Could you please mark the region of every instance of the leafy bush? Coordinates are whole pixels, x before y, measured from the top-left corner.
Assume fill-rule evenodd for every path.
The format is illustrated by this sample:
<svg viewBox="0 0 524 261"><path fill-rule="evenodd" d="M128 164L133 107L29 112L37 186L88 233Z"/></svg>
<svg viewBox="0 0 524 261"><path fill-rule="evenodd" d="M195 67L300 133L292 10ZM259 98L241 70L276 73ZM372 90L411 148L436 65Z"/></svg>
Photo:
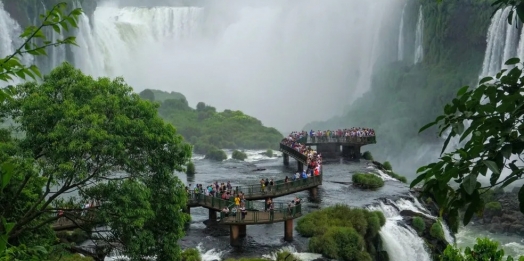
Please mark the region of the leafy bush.
<svg viewBox="0 0 524 261"><path fill-rule="evenodd" d="M384 169L391 171L392 171L392 166L390 162L389 161L385 161L383 164Z"/></svg>
<svg viewBox="0 0 524 261"><path fill-rule="evenodd" d="M384 181L379 177L373 174L356 173L352 176L352 180L355 185L362 188L369 189L373 189L378 188L384 186Z"/></svg>
<svg viewBox="0 0 524 261"><path fill-rule="evenodd" d="M362 157L367 160L372 160L370 161L374 160L372 155L371 152L367 151L363 153Z"/></svg>
<svg viewBox="0 0 524 261"><path fill-rule="evenodd" d="M196 173L195 166L193 162L189 162L187 165L186 170L186 174L187 174L191 175Z"/></svg>
<svg viewBox="0 0 524 261"><path fill-rule="evenodd" d="M300 261L293 253L286 251L282 251L277 253L277 257L276 261Z"/></svg>
<svg viewBox="0 0 524 261"><path fill-rule="evenodd" d="M393 178L394 178L404 183L407 183L407 178L398 174L395 173L391 171L387 171L386 174Z"/></svg>
<svg viewBox="0 0 524 261"><path fill-rule="evenodd" d="M430 231L430 235L435 238L441 240L445 240L444 233L441 223L438 221L437 221L431 226Z"/></svg>
<svg viewBox="0 0 524 261"><path fill-rule="evenodd" d="M420 217L414 217L412 221L412 224L415 229L419 234L423 233L426 227L425 224L424 220Z"/></svg>
<svg viewBox="0 0 524 261"><path fill-rule="evenodd" d="M232 158L238 160L245 161L243 160L247 159L247 157L246 153L242 152L243 151L234 150L232 154Z"/></svg>
<svg viewBox="0 0 524 261"><path fill-rule="evenodd" d="M365 260L372 260L371 253L374 248L373 241L378 235L380 228L385 224L386 220L382 212L376 211L370 211L341 205L337 205L322 210L310 213L299 220L296 229L302 236L311 237L309 244L309 250L316 253L319 253L328 258L350 261Z"/></svg>
<svg viewBox="0 0 524 261"><path fill-rule="evenodd" d="M274 153L273 155L273 150L269 149L267 149L267 151L265 153L266 156L271 158L272 156L273 158Z"/></svg>
<svg viewBox="0 0 524 261"><path fill-rule="evenodd" d="M472 249L468 246L463 252L458 248L452 245L448 245L444 251L440 258L441 261L459 261L482 260L501 261L505 260L510 261L517 260L510 256L504 259L504 250L499 248L498 242L492 241L487 238L477 238L477 242ZM517 261L524 261L524 256L520 256Z"/></svg>
<svg viewBox="0 0 524 261"><path fill-rule="evenodd" d="M200 261L202 260L200 252L197 249L193 248L188 248L183 251L181 255L181 260L184 261Z"/></svg>
<svg viewBox="0 0 524 261"><path fill-rule="evenodd" d="M214 160L218 161L222 161L227 159L227 155L224 151L217 148L214 148L212 149L206 153L205 158L206 159Z"/></svg>

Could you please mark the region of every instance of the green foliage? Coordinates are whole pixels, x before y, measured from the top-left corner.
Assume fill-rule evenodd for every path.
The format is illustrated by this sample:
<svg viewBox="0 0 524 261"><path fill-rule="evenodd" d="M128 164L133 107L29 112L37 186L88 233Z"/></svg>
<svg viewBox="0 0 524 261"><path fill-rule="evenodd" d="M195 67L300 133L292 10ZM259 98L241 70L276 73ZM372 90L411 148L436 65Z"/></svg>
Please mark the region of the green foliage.
<svg viewBox="0 0 524 261"><path fill-rule="evenodd" d="M89 236L87 232L83 230L79 229L76 229L72 231L61 231L56 233L56 236L63 241L67 242L68 243L73 243L77 245L78 245L84 242L89 239Z"/></svg>
<svg viewBox="0 0 524 261"><path fill-rule="evenodd" d="M142 99L148 100L152 102L156 101L155 100L155 95L152 90L148 89L146 89L139 93L139 94Z"/></svg>
<svg viewBox="0 0 524 261"><path fill-rule="evenodd" d="M93 261L93 258L89 257L82 256L79 254L72 254L58 255L54 254L56 255L50 257L47 261Z"/></svg>
<svg viewBox="0 0 524 261"><path fill-rule="evenodd" d="M500 211L502 208L501 204L498 202L490 202L486 204L485 207L486 210L495 211Z"/></svg>
<svg viewBox="0 0 524 261"><path fill-rule="evenodd" d="M374 160L373 155L372 156L371 152L367 151L365 151L362 155L363 158L367 160L371 160L370 161Z"/></svg>
<svg viewBox="0 0 524 261"><path fill-rule="evenodd" d="M392 171L386 171L385 173L391 177L396 179L404 183L407 183L407 178L404 176L402 176Z"/></svg>
<svg viewBox="0 0 524 261"><path fill-rule="evenodd" d="M192 162L189 162L186 167L186 174L192 175L196 173L195 166L196 165Z"/></svg>
<svg viewBox="0 0 524 261"><path fill-rule="evenodd" d="M430 229L430 235L436 239L443 240L445 240L444 231L440 222L441 221L435 221L437 222L433 223Z"/></svg>
<svg viewBox="0 0 524 261"><path fill-rule="evenodd" d="M246 153L242 152L243 151L234 150L232 153L232 158L235 159L243 161L246 159L247 159L247 157Z"/></svg>
<svg viewBox="0 0 524 261"><path fill-rule="evenodd" d="M281 251L277 253L277 257L276 261L300 261L300 259L296 257L293 253L286 251Z"/></svg>
<svg viewBox="0 0 524 261"><path fill-rule="evenodd" d="M416 231L420 234L424 232L426 228L424 220L420 217L414 217L412 221L412 224Z"/></svg>
<svg viewBox="0 0 524 261"><path fill-rule="evenodd" d="M443 212L447 212L452 222L458 220L458 210L462 208L466 209L463 220L464 225L468 224L474 214L482 211L484 204L481 194L482 190L499 186L503 188L522 178L523 169L516 166L514 157L522 155L524 151L524 133L522 128L521 119L524 114L524 97L520 90L523 85L521 80L522 72L517 66L508 71L504 70L497 74L495 78L487 77L481 80L477 88L471 89L467 86L462 87L457 93L457 98L444 107L444 114L436 118L436 120L422 127L420 132L439 123L439 136L450 130L442 149L443 154L438 161L419 168L417 172L419 176L411 183L412 187L424 181L424 192L434 195L436 202ZM444 153L450 140L455 137L462 141L466 141L464 145L448 153ZM520 209L524 214L524 185L519 192ZM489 177L489 184L483 187L477 178L481 175ZM507 61L506 65L513 65L519 63L519 58L514 58ZM504 178L500 175L505 168L510 174ZM455 181L460 186L450 186L451 180Z"/></svg>
<svg viewBox="0 0 524 261"><path fill-rule="evenodd" d="M383 167L387 170L391 171L393 170L392 167L391 163L389 161L385 161L383 164Z"/></svg>
<svg viewBox="0 0 524 261"><path fill-rule="evenodd" d="M199 251L195 248L188 248L183 251L181 255L181 261L201 261L202 259Z"/></svg>
<svg viewBox="0 0 524 261"><path fill-rule="evenodd" d="M490 240L489 238L477 238L477 241L473 248L467 247L463 252L458 248L456 246L448 245L441 256L439 261L483 261L487 260L492 261L504 261L502 260L510 261L517 260L510 256L504 257L504 253L503 249L499 249L499 245L498 242ZM517 259L520 261L524 261L524 256L521 256Z"/></svg>
<svg viewBox="0 0 524 261"><path fill-rule="evenodd" d="M374 174L355 173L352 177L353 184L354 184L359 187L367 189L375 189L384 186L384 182L383 179Z"/></svg>
<svg viewBox="0 0 524 261"><path fill-rule="evenodd" d="M208 159L218 161L222 161L227 159L227 155L224 151L217 148L213 148L207 152L205 156L205 159Z"/></svg>
<svg viewBox="0 0 524 261"><path fill-rule="evenodd" d="M225 110L222 112L217 112L215 108L199 101L196 109L191 108L183 95L177 93L176 97L170 96L166 96L164 92L152 90L155 94L155 101L161 101L159 112L162 118L176 126L179 133L194 146L194 153L206 154L215 147L223 149L262 149L271 148L277 146L283 137L281 133L275 129L263 126L259 120L253 117L246 115L240 111Z"/></svg>
<svg viewBox="0 0 524 261"><path fill-rule="evenodd" d="M154 100L162 103L163 102L167 100L187 100L185 96L182 94L181 93L172 91L173 92L168 92L157 90L145 89L151 91L153 94L153 98Z"/></svg>
<svg viewBox="0 0 524 261"><path fill-rule="evenodd" d="M311 237L309 244L309 250L316 253L320 253L326 257L341 260L372 260L369 250L374 249L372 241L376 238L381 227L385 224L386 220L382 212L376 211L370 211L356 208L352 209L347 206L338 205L333 207L329 207L322 210L313 212L308 214L298 221L296 229L302 236Z"/></svg>
<svg viewBox="0 0 524 261"><path fill-rule="evenodd" d="M55 32L59 33L63 31L67 31L71 28L77 28L78 18L82 13L82 9L75 9L69 13L66 13L67 3L59 3L45 14L40 16L41 22L39 26L27 26L20 36L24 41L22 45L13 53L4 58L0 58L0 81L9 81L15 78L25 79L28 77L35 80L41 76L40 71L36 65L27 66L23 65L20 59L22 55L27 54L34 56L43 56L47 55L46 50L47 47L63 45L76 45L75 36L68 37L54 41L48 40L44 31L47 28L52 28ZM40 40L43 44L39 45L36 40Z"/></svg>
<svg viewBox="0 0 524 261"><path fill-rule="evenodd" d="M186 206L187 196L184 190L184 185L174 174L175 170L181 171L191 157L191 147L183 141L172 126L164 123L157 113L157 105L142 99L120 78L113 80L102 78L96 80L83 74L68 64L55 68L41 83L30 82L16 86L13 98L2 104L0 114L14 119L25 136L16 140L4 134L1 138L5 141L0 148L0 161L4 161L9 155L14 156L16 169L10 184L0 196L1 214L8 221L17 221L8 235L10 244L19 245L51 245L55 238L50 226L56 219L56 209L77 208L89 200L98 200L104 203L96 210L96 218L84 220L84 226L88 228L102 222L112 228L112 232L98 239L123 243L124 253L132 258L155 255L162 260L179 260L180 250L176 241L183 236L183 224L189 217L179 210ZM64 198L71 191L78 191L78 197Z"/></svg>
<svg viewBox="0 0 524 261"><path fill-rule="evenodd" d="M272 158L274 154L272 149L267 149L265 153L266 156Z"/></svg>

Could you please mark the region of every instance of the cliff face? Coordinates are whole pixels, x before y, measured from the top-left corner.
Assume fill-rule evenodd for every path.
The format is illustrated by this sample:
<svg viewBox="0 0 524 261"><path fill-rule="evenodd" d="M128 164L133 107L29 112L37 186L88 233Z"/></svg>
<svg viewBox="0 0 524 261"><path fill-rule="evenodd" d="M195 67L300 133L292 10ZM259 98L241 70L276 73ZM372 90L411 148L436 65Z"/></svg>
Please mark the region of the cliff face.
<svg viewBox="0 0 524 261"><path fill-rule="evenodd" d="M45 1L33 0L17 0L15 1L4 1L4 7L7 12L23 27L34 24L37 20L41 14L45 14L46 11L50 10L57 4L65 1L61 0L49 0ZM91 16L94 12L96 8L97 4L97 0L75 0L73 1L68 1L68 9L71 10L75 8L81 7L84 11L86 15Z"/></svg>
<svg viewBox="0 0 524 261"><path fill-rule="evenodd" d="M484 213L480 216L474 216L472 224L473 226L477 226L487 230L493 233L502 233L513 234L521 236L524 236L524 214L520 212L519 208L518 193L518 188L511 192L501 193L493 193L493 195L489 195L489 198L484 201L488 201L485 207Z"/></svg>
<svg viewBox="0 0 524 261"><path fill-rule="evenodd" d="M486 35L493 9L488 1L444 1L440 4L432 0L408 0L404 13L404 59L391 62L386 59L380 59L375 66L371 89L349 106L345 115L322 122L317 122L306 125L305 129L325 129L355 126L373 127L377 133L377 145L367 146L364 150L369 149L377 159L390 161L396 170L409 177L413 177L416 169L430 160L434 160L440 150L439 145L442 141L430 130L418 135L419 128L431 121L442 112L443 106L453 98L459 88L465 85L475 85L481 68L486 46ZM424 57L421 63L414 64L415 35L421 5L423 13L423 49ZM397 43L399 38L387 40L391 43ZM401 27L397 27L397 36ZM411 159L409 155L418 155Z"/></svg>

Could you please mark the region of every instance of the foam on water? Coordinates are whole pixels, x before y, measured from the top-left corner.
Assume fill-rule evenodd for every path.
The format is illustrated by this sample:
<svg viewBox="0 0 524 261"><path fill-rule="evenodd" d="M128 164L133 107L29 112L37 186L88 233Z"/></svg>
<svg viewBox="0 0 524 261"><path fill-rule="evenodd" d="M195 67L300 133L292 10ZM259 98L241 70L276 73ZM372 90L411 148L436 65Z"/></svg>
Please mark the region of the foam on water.
<svg viewBox="0 0 524 261"><path fill-rule="evenodd" d="M291 253L296 258L302 261L310 261L318 259L322 257L322 255L320 254L304 252L300 253L301 252L297 252L296 248L292 246L285 246L280 249L280 250L261 256L264 258L266 258L270 260L277 260L277 254L285 251Z"/></svg>

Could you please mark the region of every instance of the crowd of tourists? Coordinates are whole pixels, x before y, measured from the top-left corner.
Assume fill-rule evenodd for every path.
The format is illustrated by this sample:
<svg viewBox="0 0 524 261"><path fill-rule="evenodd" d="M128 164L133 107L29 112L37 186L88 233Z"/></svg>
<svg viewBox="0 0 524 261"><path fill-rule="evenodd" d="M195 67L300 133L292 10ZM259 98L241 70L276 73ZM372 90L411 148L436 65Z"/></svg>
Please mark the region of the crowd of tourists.
<svg viewBox="0 0 524 261"><path fill-rule="evenodd" d="M295 131L290 135L296 140L304 144L308 139L312 142L342 142L347 141L348 143L351 139L355 139L371 137L375 137L375 133L374 129L366 128L355 127L351 128L332 130L316 130L318 131L310 130L309 132L305 131Z"/></svg>
<svg viewBox="0 0 524 261"><path fill-rule="evenodd" d="M320 175L321 169L322 159L322 155L313 150L311 147L306 146L303 140L304 137L307 137L307 132L292 132L290 135L282 140L281 143L289 147L294 149L307 157L307 170L304 171L303 174L298 173L291 178L296 179L301 177L304 178Z"/></svg>

